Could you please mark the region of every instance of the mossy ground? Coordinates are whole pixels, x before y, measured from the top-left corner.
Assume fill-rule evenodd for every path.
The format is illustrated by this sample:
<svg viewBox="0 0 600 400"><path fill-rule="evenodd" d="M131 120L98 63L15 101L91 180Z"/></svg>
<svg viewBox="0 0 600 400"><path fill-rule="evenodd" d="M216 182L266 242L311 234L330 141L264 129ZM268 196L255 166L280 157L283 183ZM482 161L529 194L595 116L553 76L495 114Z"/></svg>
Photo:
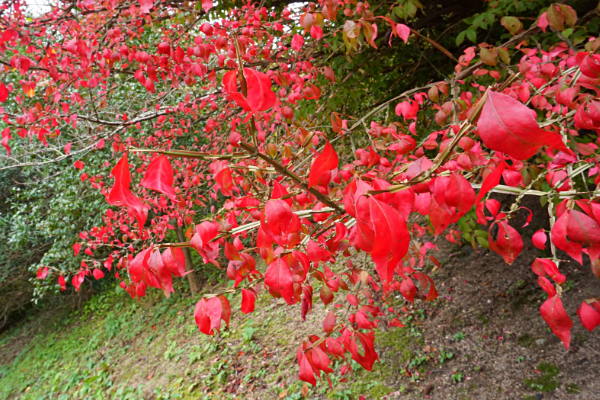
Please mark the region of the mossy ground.
<svg viewBox="0 0 600 400"><path fill-rule="evenodd" d="M317 305L304 324L292 310L265 296L257 304L257 312L249 316L234 311L229 329L223 329L219 336L206 336L199 333L193 318L193 310L197 299L176 294L167 299L153 293L141 301L133 301L119 289L94 296L80 311L59 314L42 322L33 320L0 336L0 398L41 399L197 399L261 398L300 399L303 383L298 381L295 354L300 339L311 333L318 333L325 310ZM352 361L355 373L350 377L332 376L333 391L326 381L320 381L317 387L309 390L309 398L356 399L363 394L369 399L381 398L398 389L397 380L400 372L415 355L413 348L422 344L422 339L411 335L409 330L393 328L377 330L377 340L381 363L376 363L372 374ZM238 299L232 298L232 309L239 309ZM21 346L15 358L8 354Z"/></svg>

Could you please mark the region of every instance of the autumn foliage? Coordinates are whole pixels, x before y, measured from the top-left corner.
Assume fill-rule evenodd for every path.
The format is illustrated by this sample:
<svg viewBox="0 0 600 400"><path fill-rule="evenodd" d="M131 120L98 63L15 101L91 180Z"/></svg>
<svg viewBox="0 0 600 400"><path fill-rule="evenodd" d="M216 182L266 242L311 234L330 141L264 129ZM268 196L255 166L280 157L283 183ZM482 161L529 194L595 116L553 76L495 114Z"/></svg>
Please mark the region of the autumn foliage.
<svg viewBox="0 0 600 400"><path fill-rule="evenodd" d="M318 301L330 307L321 332L310 333L297 349L299 379L316 385L317 379L334 372L332 359L353 360L369 371L377 360L373 333L381 323L402 328L403 309L392 301L399 294L408 302L436 300L435 280L426 271L440 267L430 237L443 235L447 241L487 247L511 265L523 250L524 242L514 216L532 212L519 205L524 196L540 196L548 210L550 230L537 232L530 240L549 257L536 259L532 268L548 298L539 309L542 317L568 350L574 314L564 311L560 286L566 282L559 268L563 252L581 264L588 257L593 274L600 279L600 204L596 198L599 179L597 134L600 129L600 41L591 36L578 47L563 40L541 49L526 39L541 30L559 33L577 24L577 13L567 4L550 5L527 31L517 17L502 24L515 39L498 48L485 43L465 49L450 80L431 83L382 102L360 116L333 109L323 126L297 112L301 107L319 108L340 78L315 51L329 36L342 37L348 56L364 47L401 46L421 35L365 3L326 0L309 4L296 17L285 7L280 14L249 3L187 29L161 29L149 34L151 22L172 16L182 4L165 1L81 1L77 2L82 18L63 23L64 7L28 22L17 5L10 9L10 27L2 26L0 49L20 76L20 82L0 83L0 100L4 104L2 143L8 153L17 140L55 141L62 125L74 128L86 120L98 130L95 146L111 146L114 158L111 176L87 176L82 161L72 160L81 177L103 193L111 206L101 226L81 234L73 254L83 256L80 270L64 276L51 268L41 268L38 277L78 288L84 280L114 274L133 299L143 297L150 286L172 294L174 279L188 274L183 248L192 248L234 283L229 289L199 298L193 315L202 334L214 335L229 324L231 312L253 313L261 296L280 298L304 319ZM116 76L126 74L148 96L145 108L134 115L114 115L110 121L93 111L105 107ZM600 324L600 298L583 299L576 313L581 324L591 331ZM460 219L471 219L482 225L481 234L466 236L456 227ZM186 241L165 242L165 236L177 225L184 228ZM219 202L208 217L198 218L197 211L208 203L206 195ZM512 205L504 210L491 193L513 194ZM242 309L231 309L228 293L239 293ZM214 2L203 0L194 12L210 14ZM392 123L382 123L381 111L396 112ZM355 254L368 253L370 262L357 265ZM66 156L82 143L69 143L62 152ZM367 138L365 146L354 148L357 137ZM347 361L339 372L344 375L352 371ZM123 140L126 128L140 131ZM109 246L108 254L99 259L99 251ZM437 51L448 52L431 39Z"/></svg>

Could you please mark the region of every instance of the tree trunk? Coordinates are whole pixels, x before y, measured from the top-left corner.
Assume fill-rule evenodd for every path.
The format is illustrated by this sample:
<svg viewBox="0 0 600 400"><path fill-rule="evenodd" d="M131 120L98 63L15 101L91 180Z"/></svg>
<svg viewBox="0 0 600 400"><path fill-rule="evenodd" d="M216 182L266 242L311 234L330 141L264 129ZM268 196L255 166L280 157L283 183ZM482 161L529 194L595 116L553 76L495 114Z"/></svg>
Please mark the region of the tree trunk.
<svg viewBox="0 0 600 400"><path fill-rule="evenodd" d="M184 246L183 251L185 259L186 271L192 271L187 276L190 288L191 293L194 294L198 293L200 291L200 287L198 277L193 267L191 255L189 248L185 247ZM175 222L176 234L180 242L187 241L183 231L182 227Z"/></svg>

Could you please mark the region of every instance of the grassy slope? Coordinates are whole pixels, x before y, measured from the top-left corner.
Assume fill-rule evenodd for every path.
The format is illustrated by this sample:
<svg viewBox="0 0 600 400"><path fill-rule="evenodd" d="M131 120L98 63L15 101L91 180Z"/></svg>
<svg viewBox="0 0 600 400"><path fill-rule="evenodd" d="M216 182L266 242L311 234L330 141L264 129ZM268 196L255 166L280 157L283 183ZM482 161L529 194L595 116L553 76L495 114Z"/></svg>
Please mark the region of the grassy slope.
<svg viewBox="0 0 600 400"><path fill-rule="evenodd" d="M305 322L301 321L299 305L289 307L267 295L260 296L255 313L248 316L240 312L239 297L231 298L232 316L229 330L223 329L220 336L209 337L199 333L193 318L194 305L200 297L190 298L181 287L167 300L159 290L151 290L141 302L132 300L121 288L95 296L78 312L50 315L46 314L0 335L0 398L43 399L257 399L302 399L302 384L297 378L296 348L310 334L321 334L323 317L336 304L323 308L316 293L314 309ZM598 357L600 353L600 328L589 334L574 320L571 348L567 353L539 315L539 306L546 296L537 284L537 276L531 272L531 265L538 252L530 246L510 267L500 257L483 249L458 256L461 250L440 242L440 251L436 255L442 263L442 269L433 274L440 297L432 303L417 302L416 308L407 303L406 328L386 330L382 322L377 332L376 349L381 359L370 374L353 362L354 374L344 378L331 374L333 389L324 381L309 389L306 398L352 400L364 395L366 399L424 399L424 391L433 400L453 400L544 399L588 400L600 397ZM560 266L568 278L563 294L566 309L573 318L580 302L597 294L598 280L592 276L588 265L581 268L573 263ZM535 219L530 226L531 234L542 226ZM219 287L207 288L207 294L220 291Z"/></svg>
<svg viewBox="0 0 600 400"><path fill-rule="evenodd" d="M174 295L169 299L160 298L157 292L140 302L133 301L121 291L97 295L79 312L54 316L42 322L35 320L0 336L0 398L44 399L49 398L67 399L84 398L112 399L234 398L234 391L242 398L268 399L273 398L300 399L302 384L296 380L297 369L295 355L298 342L309 333L319 333L325 310L317 305L305 323L301 321L297 307L291 309L265 297L265 301L257 306L258 311L248 317L234 310L230 328L219 337L208 337L199 333L193 319L193 310L196 300L189 297ZM384 363L376 365L375 375L364 371L353 362L357 373L347 382L339 382L341 377L332 377L333 392L324 381L310 391L309 398L352 399L364 394L369 398L378 398L394 390L391 375L397 376L401 365L408 361L412 354L406 347L411 338L410 331L391 330L378 333L380 345L391 349L388 360L382 355ZM232 298L232 309L239 310L238 300Z"/></svg>

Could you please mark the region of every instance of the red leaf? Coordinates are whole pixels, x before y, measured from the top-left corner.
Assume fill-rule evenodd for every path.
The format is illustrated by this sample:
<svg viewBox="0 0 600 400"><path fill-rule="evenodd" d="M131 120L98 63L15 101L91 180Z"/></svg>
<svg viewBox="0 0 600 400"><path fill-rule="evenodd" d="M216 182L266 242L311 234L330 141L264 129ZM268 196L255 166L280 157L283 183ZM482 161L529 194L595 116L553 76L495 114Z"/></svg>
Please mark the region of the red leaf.
<svg viewBox="0 0 600 400"><path fill-rule="evenodd" d="M359 332L350 333L347 329L343 331L342 338L345 349L350 352L353 360L354 360L367 370L372 371L373 363L379 359L374 348L374 334L372 330L367 334ZM356 336L358 336L364 350L364 356L361 356L356 342Z"/></svg>
<svg viewBox="0 0 600 400"><path fill-rule="evenodd" d="M276 100L276 96L271 87L272 83L270 78L264 73L248 68L244 68L243 73L247 87L247 96L245 99L243 94L238 92L237 85L237 71L230 71L223 76L223 88L234 101L246 111L265 111L272 107Z"/></svg>
<svg viewBox="0 0 600 400"><path fill-rule="evenodd" d="M328 142L326 142L323 152L318 156L313 164L309 173L309 187L316 186L321 176L327 172L331 171L337 168L339 162L338 157L332 145Z"/></svg>
<svg viewBox="0 0 600 400"><path fill-rule="evenodd" d="M291 46L293 50L300 51L304 43L304 39L301 35L297 34L296 33L292 39Z"/></svg>
<svg viewBox="0 0 600 400"><path fill-rule="evenodd" d="M425 301L431 301L435 300L438 296L438 294L433 281L431 277L424 273L413 273L411 276L418 279L421 285L423 292L429 287Z"/></svg>
<svg viewBox="0 0 600 400"><path fill-rule="evenodd" d="M180 277L187 275L190 271L186 273L185 256L183 250L179 248L167 248L162 255L162 260L164 264L169 270L173 276Z"/></svg>
<svg viewBox="0 0 600 400"><path fill-rule="evenodd" d="M559 272L558 268L555 263L551 260L547 259L538 259L540 258L534 260L532 267L532 269L537 275L544 276L547 274L558 284L561 285L565 283L566 279L564 275Z"/></svg>
<svg viewBox="0 0 600 400"><path fill-rule="evenodd" d="M0 83L0 102L4 102L7 100L9 92L8 91L4 83Z"/></svg>
<svg viewBox="0 0 600 400"><path fill-rule="evenodd" d="M591 332L596 327L600 324L600 313L595 309L584 301L580 306L576 311L578 315L583 326Z"/></svg>
<svg viewBox="0 0 600 400"><path fill-rule="evenodd" d="M202 0L202 8L204 9L205 13L209 13L208 12L214 5L212 0Z"/></svg>
<svg viewBox="0 0 600 400"><path fill-rule="evenodd" d="M173 170L167 156L161 155L150 162L146 170L144 178L143 178L140 183L144 188L155 190L164 194L175 202L176 198L175 192L172 186L173 182Z"/></svg>
<svg viewBox="0 0 600 400"><path fill-rule="evenodd" d="M562 140L562 136L557 133L543 130L538 125L530 109L522 103L505 94L488 91L488 96L477 124L479 135L486 146L493 150L505 153L518 160L524 160L534 155L541 146L548 145L566 153L572 153L565 146Z"/></svg>
<svg viewBox="0 0 600 400"><path fill-rule="evenodd" d="M280 294L289 305L294 304L295 302L291 271L287 263L284 258L277 258L269 265L265 273L265 283L270 290Z"/></svg>
<svg viewBox="0 0 600 400"><path fill-rule="evenodd" d="M142 13L149 13L151 8L153 7L153 0L138 0L140 4L140 9Z"/></svg>
<svg viewBox="0 0 600 400"><path fill-rule="evenodd" d="M539 229L532 237L532 241L534 246L539 249L543 251L546 247L545 244L547 240L547 237L543 229Z"/></svg>
<svg viewBox="0 0 600 400"><path fill-rule="evenodd" d="M313 367L317 370L323 371L326 374L334 372L328 365L332 362L327 355L323 351L320 347L315 347L310 351L312 360Z"/></svg>
<svg viewBox="0 0 600 400"><path fill-rule="evenodd" d="M144 86L150 93L155 93L155 86L153 81L149 78L148 77L145 81Z"/></svg>
<svg viewBox="0 0 600 400"><path fill-rule="evenodd" d="M73 245L74 255L75 256L77 256L80 251L81 247L81 244L80 243L76 243Z"/></svg>
<svg viewBox="0 0 600 400"><path fill-rule="evenodd" d="M8 142L12 137L10 134L10 128L4 128L1 135L2 137L1 141L0 139L0 144L5 148L7 152L7 156L10 157L11 148Z"/></svg>
<svg viewBox="0 0 600 400"><path fill-rule="evenodd" d="M402 280L400 288L401 293L405 298L407 300L410 302L414 302L414 298L417 293L417 289L413 282L411 278L407 276Z"/></svg>
<svg viewBox="0 0 600 400"><path fill-rule="evenodd" d="M333 293L329 287L325 285L323 285L320 290L320 297L324 305L326 306L333 301Z"/></svg>
<svg viewBox="0 0 600 400"><path fill-rule="evenodd" d="M396 26L396 32L398 35L405 43L406 44L410 34L410 28L404 24L398 23Z"/></svg>
<svg viewBox="0 0 600 400"><path fill-rule="evenodd" d="M304 354L300 349L301 354L299 362L299 379L303 381L311 384L316 387L316 380L314 374L313 369L307 358L306 354Z"/></svg>
<svg viewBox="0 0 600 400"><path fill-rule="evenodd" d="M564 345L567 351L570 343L571 331L573 324L571 320L565 311L561 300L558 295L554 295L554 296L545 301L540 308L540 312L543 318L548 324L556 336L561 340Z"/></svg>
<svg viewBox="0 0 600 400"><path fill-rule="evenodd" d="M255 309L255 305L256 295L254 291L245 289L242 289L242 296L241 311L246 314L252 313Z"/></svg>
<svg viewBox="0 0 600 400"><path fill-rule="evenodd" d="M48 267L39 267L37 271L37 279L45 279L48 275L49 271Z"/></svg>
<svg viewBox="0 0 600 400"><path fill-rule="evenodd" d="M569 239L574 242L590 245L595 245L600 244L600 226L596 221L585 214L575 210L570 210L568 213L568 217L566 222L566 232Z"/></svg>
<svg viewBox="0 0 600 400"><path fill-rule="evenodd" d="M301 306L301 317L304 322L306 318L306 315L312 311L312 300L313 290L311 286L309 285L305 285L303 286L302 287L302 292L303 294Z"/></svg>
<svg viewBox="0 0 600 400"><path fill-rule="evenodd" d="M297 215L292 212L288 203L280 199L276 199L267 201L261 217L261 227L259 230L259 235L260 243L257 239L257 247L264 248L271 246L270 239L283 247L294 247L299 241L299 232L301 228L300 221Z"/></svg>
<svg viewBox="0 0 600 400"><path fill-rule="evenodd" d="M406 222L404 218L397 210L373 197L369 198L371 222L375 233L375 239L371 253L371 256L376 266L377 271L382 281L390 281L393 279L394 269L406 254L409 247L410 235L406 226Z"/></svg>
<svg viewBox="0 0 600 400"><path fill-rule="evenodd" d="M488 241L490 250L491 250L502 256L507 263L510 265L523 249L523 243L520 234L505 221L500 221L490 225L489 233L489 237ZM491 230L496 223L498 224L498 233L497 240L494 242Z"/></svg>
<svg viewBox="0 0 600 400"><path fill-rule="evenodd" d="M58 279L58 283L62 291L66 290L66 285L65 281L64 276L59 276Z"/></svg>
<svg viewBox="0 0 600 400"><path fill-rule="evenodd" d="M225 321L228 327L229 323L230 311L228 300L223 296L218 296L210 299L208 301L203 298L197 304L194 311L194 318L201 332L208 335L213 335L215 331L220 331L221 320Z"/></svg>
<svg viewBox="0 0 600 400"><path fill-rule="evenodd" d="M471 185L463 176L453 172L449 179L445 193L445 201L448 206L455 207L463 214L467 213L475 202L475 192Z"/></svg>
<svg viewBox="0 0 600 400"><path fill-rule="evenodd" d="M149 257L144 259L148 269L153 273L156 278L159 286L163 291L166 297L170 297L170 293L174 292L171 273L168 268L164 265L160 251L158 249L154 250L153 248Z"/></svg>
<svg viewBox="0 0 600 400"><path fill-rule="evenodd" d="M271 87L272 83L270 78L264 73L248 68L244 68L244 76L246 80L248 93L247 96L247 102L252 111L266 111L276 102L276 96Z"/></svg>
<svg viewBox="0 0 600 400"><path fill-rule="evenodd" d="M553 297L556 293L554 286L551 281L546 278L542 276L538 277L538 283L543 290L547 293L549 297Z"/></svg>
<svg viewBox="0 0 600 400"><path fill-rule="evenodd" d="M332 333L336 323L336 316L334 312L330 311L323 322L323 328L328 334Z"/></svg>
<svg viewBox="0 0 600 400"><path fill-rule="evenodd" d="M113 169L110 174L115 178L115 183L108 196L107 201L110 205L121 206L126 206L131 208L140 228L142 228L146 220L149 207L131 193L130 188L130 184L131 180L129 172L129 168L127 160L127 154L125 154Z"/></svg>
<svg viewBox="0 0 600 400"><path fill-rule="evenodd" d="M96 280L98 280L105 276L104 275L104 274L100 269L96 268L93 271L93 275Z"/></svg>
<svg viewBox="0 0 600 400"><path fill-rule="evenodd" d="M499 184L501 178L504 171L506 167L504 160L501 160L499 164L485 179L482 184L478 195L475 202L478 202L483 199L483 198L488 192Z"/></svg>
<svg viewBox="0 0 600 400"><path fill-rule="evenodd" d="M567 239L567 231L569 212L565 211L561 216L557 218L552 228L551 235L551 239L554 245L559 249L567 253L581 264L582 264L582 244Z"/></svg>

